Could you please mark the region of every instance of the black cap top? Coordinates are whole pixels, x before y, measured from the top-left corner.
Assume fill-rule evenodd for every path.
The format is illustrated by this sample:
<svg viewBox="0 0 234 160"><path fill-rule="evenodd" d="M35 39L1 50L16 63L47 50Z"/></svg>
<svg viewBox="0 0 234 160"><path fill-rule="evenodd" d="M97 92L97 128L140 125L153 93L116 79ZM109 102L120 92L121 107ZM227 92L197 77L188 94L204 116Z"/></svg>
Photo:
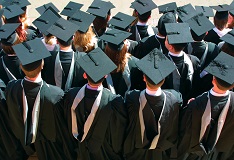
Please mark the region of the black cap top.
<svg viewBox="0 0 234 160"><path fill-rule="evenodd" d="M196 33L197 36L199 36L214 28L215 27L211 21L206 17L202 14L204 13L199 13L201 14L198 14L187 21L187 22L192 30Z"/></svg>
<svg viewBox="0 0 234 160"><path fill-rule="evenodd" d="M41 64L41 60L47 57L51 56L51 55L41 40L42 39L37 38L36 39L29 41L25 42L12 46L17 56L20 60L22 64L22 65L26 70L31 71L35 69Z"/></svg>
<svg viewBox="0 0 234 160"><path fill-rule="evenodd" d="M168 12L164 14L163 14L158 21L158 31L161 35L166 36L165 23L176 23L176 18L175 14L171 13L172 12Z"/></svg>
<svg viewBox="0 0 234 160"><path fill-rule="evenodd" d="M220 52L216 58L205 68L205 72L206 71L214 76L219 78L228 83L231 85L234 83L234 57L231 56L224 52Z"/></svg>
<svg viewBox="0 0 234 160"><path fill-rule="evenodd" d="M234 46L234 29L233 29L226 34L219 39L223 41L224 41L233 46Z"/></svg>
<svg viewBox="0 0 234 160"><path fill-rule="evenodd" d="M74 23L80 27L78 30L84 33L88 31L86 30L88 30L90 25L91 25L95 18L95 16L79 10L80 11L78 11L69 18L69 21L73 23Z"/></svg>
<svg viewBox="0 0 234 160"><path fill-rule="evenodd" d="M210 17L214 17L214 14L213 9L207 6L195 6L196 11L199 13L203 13L205 15L203 16Z"/></svg>
<svg viewBox="0 0 234 160"><path fill-rule="evenodd" d="M111 60L100 48L97 48L92 51L78 59L78 62L88 76L95 82L99 81L102 78L106 75L113 71L113 70L117 68L117 67Z"/></svg>
<svg viewBox="0 0 234 160"><path fill-rule="evenodd" d="M228 14L229 12L227 11L234 9L233 7L226 4L222 4L224 5L213 6L209 6L218 12L215 13L215 16L216 18L221 20L222 19L227 19L228 18Z"/></svg>
<svg viewBox="0 0 234 160"><path fill-rule="evenodd" d="M62 18L58 19L47 31L49 33L55 36L59 39L63 40L65 42L69 41L73 36L75 32L79 29L79 25L78 27L77 25Z"/></svg>
<svg viewBox="0 0 234 160"><path fill-rule="evenodd" d="M188 23L166 23L165 26L167 34L168 42L170 44L175 44L186 43L193 42L193 38L192 38Z"/></svg>
<svg viewBox="0 0 234 160"><path fill-rule="evenodd" d="M136 0L130 4L133 4L131 5L132 7L133 8L141 15L154 9L158 7L157 6L152 0Z"/></svg>
<svg viewBox="0 0 234 160"><path fill-rule="evenodd" d="M14 17L16 17L24 13L24 12L19 5L14 5L16 4L8 6L7 5L4 9L3 7L4 13L4 17L5 15L6 19L10 19Z"/></svg>
<svg viewBox="0 0 234 160"><path fill-rule="evenodd" d="M19 23L10 23L3 25L0 29L0 35L1 43L5 45L9 45L10 46L14 44L17 39L17 33L15 31L18 27L21 24Z"/></svg>
<svg viewBox="0 0 234 160"><path fill-rule="evenodd" d="M177 8L177 12L179 20L182 20L180 21L185 22L189 19L197 14L197 13L193 6L189 3L189 4L182 6Z"/></svg>
<svg viewBox="0 0 234 160"><path fill-rule="evenodd" d="M14 4L17 5L18 5L22 8L27 6L32 4L27 0L7 0L5 1L1 4L3 7L9 6Z"/></svg>
<svg viewBox="0 0 234 160"><path fill-rule="evenodd" d="M172 12L175 12L177 8L177 6L176 2L170 2L172 3L163 4L165 5L158 6L159 11L160 15L162 13Z"/></svg>
<svg viewBox="0 0 234 160"><path fill-rule="evenodd" d="M87 12L92 14L96 16L103 17L101 18L106 18L107 14L108 13L110 9L115 8L115 7L109 0L108 2L99 0L94 0L92 4L89 7L87 11Z"/></svg>
<svg viewBox="0 0 234 160"><path fill-rule="evenodd" d="M38 14L43 14L46 10L47 9L50 7L51 7L57 12L59 12L58 8L51 2L46 4L45 4L35 9L40 13Z"/></svg>
<svg viewBox="0 0 234 160"><path fill-rule="evenodd" d="M114 16L113 16L111 20L107 23L110 24L116 28L122 30L126 31L134 20L137 18L133 16L132 16L119 12Z"/></svg>
<svg viewBox="0 0 234 160"><path fill-rule="evenodd" d="M47 36L49 33L47 31L61 16L55 11L54 11L52 7L49 7L40 17L33 21L33 23L43 34Z"/></svg>
<svg viewBox="0 0 234 160"><path fill-rule="evenodd" d="M64 15L70 17L76 12L81 9L81 7L84 5L82 4L70 1L64 9L62 10L61 15Z"/></svg>
<svg viewBox="0 0 234 160"><path fill-rule="evenodd" d="M124 45L124 42L123 41L128 38L131 34L131 33L120 30L115 29L111 29L107 31L100 37L99 38L107 42L108 42L108 46L115 50L119 51L120 49L121 51Z"/></svg>
<svg viewBox="0 0 234 160"><path fill-rule="evenodd" d="M173 63L173 62L168 59L161 51L156 48L153 50L148 54L136 63L137 67L148 77L156 84L157 84L164 79L172 72L176 69L176 67Z"/></svg>

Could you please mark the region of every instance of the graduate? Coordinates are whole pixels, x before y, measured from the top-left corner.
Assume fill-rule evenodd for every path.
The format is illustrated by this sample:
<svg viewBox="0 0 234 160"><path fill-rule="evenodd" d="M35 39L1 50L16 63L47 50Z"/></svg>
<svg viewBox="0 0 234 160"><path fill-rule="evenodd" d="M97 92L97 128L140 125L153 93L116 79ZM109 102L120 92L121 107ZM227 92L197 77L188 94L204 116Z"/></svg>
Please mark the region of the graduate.
<svg viewBox="0 0 234 160"><path fill-rule="evenodd" d="M142 59L136 63L138 67L144 74L143 78L146 84L146 89L142 91L136 90L131 91L127 94L126 101L126 106L128 110L129 117L129 121L127 131L127 135L124 146L124 153L127 160L151 160L155 159L159 160L172 159L177 159L176 150L178 137L179 111L183 101L180 93L174 90L162 90L161 87L164 82L166 76L168 76L176 67L162 52L157 49L154 49L147 55Z"/></svg>
<svg viewBox="0 0 234 160"><path fill-rule="evenodd" d="M21 67L25 74L26 75L24 79L11 81L7 86L5 90L6 100L9 117L10 126L12 131L18 140L20 140L22 146L28 155L33 154L36 150L39 160L43 160L56 159L60 160L69 159L73 159L72 154L72 150L69 149L72 145L69 138L65 135L68 135L67 129L63 115L62 105L63 103L62 98L64 93L60 88L47 84L41 77L41 72L44 63L43 59L51 55L39 39L36 39L13 46L13 48L21 62Z"/></svg>
<svg viewBox="0 0 234 160"><path fill-rule="evenodd" d="M147 23L151 16L151 10L152 10L158 7L157 6L152 0L137 0L131 3L132 4L131 7L135 9L135 12L137 16L138 20L137 24L132 26L130 30L130 32L133 34L128 38L135 41L139 41L144 38L147 37L154 35L157 31L156 28L154 28Z"/></svg>
<svg viewBox="0 0 234 160"><path fill-rule="evenodd" d="M143 80L141 79L142 75L142 74L137 68L135 64L135 63L139 60L127 52L127 47L125 43L125 39L128 38L131 33L115 29L110 29L99 38L107 42L105 49L105 52L108 57L117 65L117 68L109 74L103 84L105 87L110 89L112 93L117 94L119 94L124 97L129 90L134 89L140 89L144 87Z"/></svg>
<svg viewBox="0 0 234 160"><path fill-rule="evenodd" d="M233 72L233 68L234 58L231 56L223 52L221 52L204 70L213 75L213 81L212 79L213 88L207 92L205 92L190 102L185 109L181 122L180 131L180 139L178 147L178 160L182 159L191 160L229 160L233 159L234 147L233 130L234 126L233 119L233 113L234 103L233 99L234 93L229 89L233 89L234 83Z"/></svg>
<svg viewBox="0 0 234 160"><path fill-rule="evenodd" d="M20 61L16 55L12 47L13 46L17 44L21 43L21 42L18 35L15 31L20 24L18 23L10 23L2 26L1 25L0 32L1 44L3 52L3 56L0 59L0 78L6 85L11 80L21 79L24 78L24 74L20 68Z"/></svg>
<svg viewBox="0 0 234 160"><path fill-rule="evenodd" d="M74 52L72 49L72 43L73 35L78 29L80 27L62 18L60 18L46 31L49 33L57 37L57 42L59 46L60 50L59 51L51 52L52 56L46 59L45 60L45 68L43 71L43 78L47 83L58 86L64 90L66 90L72 87L79 86L83 86L86 82L86 81L83 77L83 73L84 73L83 69L81 69L77 62L77 60L85 54L84 52Z"/></svg>
<svg viewBox="0 0 234 160"><path fill-rule="evenodd" d="M168 53L168 57L177 67L177 69L172 72L166 79L164 84L161 88L170 89L174 89L182 94L184 102L184 104L186 104L188 99L192 97L193 97L194 91L193 93L193 88L198 84L200 71L200 63L198 58L192 55L190 55L186 54L183 50L189 42L193 42L193 40L190 32L189 25L186 23L166 23L165 25L167 36L166 35L165 45L169 52Z"/></svg>
<svg viewBox="0 0 234 160"><path fill-rule="evenodd" d="M125 137L125 131L127 123L127 113L123 104L123 99L120 95L116 95L112 94L109 90L103 87L102 83L106 76L108 74L116 68L116 66L105 54L100 48L97 48L88 54L80 58L78 61L81 66L85 70L84 77L88 79L88 83L81 88L80 87L72 88L65 94L65 98L64 109L66 113L67 117L66 121L67 121L69 128L69 132L72 137L76 139L77 147L73 149L77 150L77 160L114 160L123 160L123 155L122 151L123 147L123 141Z"/></svg>

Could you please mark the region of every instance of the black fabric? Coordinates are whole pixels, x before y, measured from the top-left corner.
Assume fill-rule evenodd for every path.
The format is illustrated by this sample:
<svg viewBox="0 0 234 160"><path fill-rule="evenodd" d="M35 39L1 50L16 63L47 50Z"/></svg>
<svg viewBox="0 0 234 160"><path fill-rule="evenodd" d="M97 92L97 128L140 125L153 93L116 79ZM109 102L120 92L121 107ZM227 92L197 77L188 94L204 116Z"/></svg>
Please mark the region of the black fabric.
<svg viewBox="0 0 234 160"><path fill-rule="evenodd" d="M60 59L63 70L63 72L66 78L67 77L68 77L69 72L71 64L73 52L64 52L60 51L59 54ZM66 84L64 83L63 83L64 85ZM64 88L64 86L61 87ZM66 80L65 78L64 80Z"/></svg>
<svg viewBox="0 0 234 160"><path fill-rule="evenodd" d="M205 36L204 40L208 42L211 42L217 45L218 45L219 41L220 43L221 41L219 36L213 29L207 32L209 33Z"/></svg>
<svg viewBox="0 0 234 160"><path fill-rule="evenodd" d="M155 159L160 160L169 159L170 157L171 148L176 146L177 142L178 132L179 114L179 110L182 104L182 99L181 94L173 90L164 90L166 97L165 109L160 122L161 128L161 133L157 144L156 149L149 150L144 144L141 140L141 132L139 118L139 105L140 107L139 101L140 91L134 90L127 94L126 101L126 106L128 110L129 117L129 121L127 130L127 134L124 146L124 153L127 160L133 160L137 159L144 160ZM154 110L156 106L150 106L149 103L154 103L156 97L150 97L146 95L148 98L149 102L147 101L146 107L150 107ZM159 106L161 103L163 101L162 96L157 98L161 100L156 102Z"/></svg>
<svg viewBox="0 0 234 160"><path fill-rule="evenodd" d="M100 105L90 129L86 137L83 142L77 142L77 148L73 148L77 150L77 158L80 160L88 159L97 160L101 159L112 160L112 159L119 160L123 159L122 155L123 141L125 137L125 130L127 123L127 114L123 105L123 100L119 95L114 95L108 90L104 88L102 94ZM80 88L74 88L69 90L65 96L64 110L65 110L66 119L69 128L69 132L72 137L71 126L71 112L70 114L72 104L75 97ZM76 109L77 123L84 126L84 116L80 117L79 115L85 115L85 108L92 104L91 102L86 103L84 102L90 98L86 98L86 96L90 97L92 102L96 95L95 91L90 91L89 92L87 88L84 99L82 99Z"/></svg>
<svg viewBox="0 0 234 160"><path fill-rule="evenodd" d="M135 25L131 27L130 32L133 34L129 36L129 39L132 40L136 41L136 28L137 28L139 35L140 33L140 38L142 39L149 36L149 35L148 31L147 33L148 25L144 26ZM156 29L157 31L157 29L152 27L155 33L157 33Z"/></svg>

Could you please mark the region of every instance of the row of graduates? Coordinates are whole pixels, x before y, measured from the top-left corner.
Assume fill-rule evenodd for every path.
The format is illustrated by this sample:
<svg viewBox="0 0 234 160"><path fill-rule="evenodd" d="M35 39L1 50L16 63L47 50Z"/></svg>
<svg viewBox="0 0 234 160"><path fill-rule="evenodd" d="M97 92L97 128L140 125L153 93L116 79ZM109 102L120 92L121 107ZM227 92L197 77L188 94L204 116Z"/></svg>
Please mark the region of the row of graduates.
<svg viewBox="0 0 234 160"><path fill-rule="evenodd" d="M116 70L118 74L111 73L104 82L104 86L108 87L112 93L116 93L125 96L128 90L133 89L143 90L145 86L142 80L142 75L137 68L136 63L137 59L129 54L127 54L127 50L140 59L150 51L145 50L151 48L163 48L169 50L169 58L175 63L178 68L166 78L163 88L174 89L181 92L184 100L184 106L189 98L200 94L203 90L208 91L211 87L212 76L207 74L206 72L202 72L209 77L208 82L205 81L198 75L204 70L199 68L199 60L193 56L187 56L181 52L184 48L187 42L193 42L194 36L187 38L182 42L182 37L189 35L188 24L170 24L168 25L175 25L170 29L165 28L164 23L175 23L176 21L175 15L171 13L166 13L160 18L158 27L159 31L158 34L152 36L146 41L135 42L129 40L128 47L122 42L129 36L129 33L114 29L109 29L105 32L106 29L98 29L93 27L100 39L97 43L94 39L95 35L91 34L91 40L82 47L76 44L82 41L79 36L76 40L77 33L81 35L86 32L85 37L89 31L93 31L90 26L94 18L94 25L96 18L100 20L99 15L95 18L95 17L89 22L85 22L81 17L86 17L85 19L91 15L78 10L71 19L79 24L80 28L61 18L52 8L45 10L45 5L39 9L45 11L34 23L41 31L45 35L56 35L60 49L55 52L51 52L52 56L45 59L45 64L42 73L42 77L47 83L58 86L65 90L71 87L81 87L87 82L83 77L83 70L77 62L85 53L81 52L73 52L71 49L71 38L75 31L76 32L74 42L77 40L74 46L77 50L89 52L87 49L93 50L95 45L98 44L118 67ZM204 32L208 31L211 25L203 25L203 23L207 23L207 19L203 20L196 20L194 25L192 25L188 22L191 29L196 33L191 35L203 34L200 38L204 39ZM94 2L89 9L95 10L94 14L97 13L98 8L101 12L106 9L105 13L101 19L110 17L106 15L113 6L111 3L103 2L104 7L94 1ZM214 57L219 53L216 45L211 45L215 49L205 56L206 64L202 67L205 68ZM159 34L164 32L167 36L167 47L163 47L164 46L165 37L163 43L158 44L161 41L155 41ZM9 40L15 40L16 34L9 35L15 32L11 32L0 39L4 44L4 37L9 44ZM178 10L186 10L181 13L183 15L178 18L183 19L182 17L189 17L186 11L187 6L191 11L191 5L186 5ZM152 1L143 1L142 3L138 2L133 3L133 7L137 10L138 5L139 6L144 8L144 3L152 4ZM30 49L29 45L38 44L38 48L42 48L44 46L39 46L39 41L24 43L24 49ZM179 46L178 53L183 57L174 55L175 51L169 48L174 46ZM13 69L9 69L13 63L9 63L1 73L8 73L7 68L12 73ZM122 24L117 29L126 29L131 22L126 23ZM119 18L117 15L111 20L118 20L117 24L125 19L124 17ZM191 19L194 21L194 17L204 18L204 16L195 14ZM52 50L58 49L55 44L54 47L47 47ZM72 58L74 65L74 71L71 70ZM200 27L202 33L196 31L196 27ZM172 35L179 35L179 38L173 38ZM230 41L229 39L224 39L229 45ZM10 79L9 77L15 74L7 74L6 76ZM8 29L10 27L5 25L4 29ZM18 66L13 68L19 68L19 59L18 62ZM37 22L41 23L41 26L35 23ZM108 46L102 40L107 41ZM178 78L178 72L182 76ZM149 6L155 7L155 5L146 5ZM140 30L136 25L135 29ZM227 36L232 36L231 32ZM46 43L46 38L42 41ZM167 51L163 53L167 56ZM228 12L224 11L226 16ZM122 37L116 36L117 35L122 35ZM31 65L29 68L34 69ZM178 84L179 80L182 85ZM11 5L7 7L11 9ZM146 8L146 12L150 9ZM139 15L137 19L141 19ZM35 36L27 36L31 37L35 38ZM115 54L111 54L112 50ZM8 58L11 56L3 56ZM193 78L193 86L191 84ZM148 45L153 43L153 46ZM200 53L203 55L204 51ZM190 58L193 62L189 61ZM203 87L204 84L206 88Z"/></svg>

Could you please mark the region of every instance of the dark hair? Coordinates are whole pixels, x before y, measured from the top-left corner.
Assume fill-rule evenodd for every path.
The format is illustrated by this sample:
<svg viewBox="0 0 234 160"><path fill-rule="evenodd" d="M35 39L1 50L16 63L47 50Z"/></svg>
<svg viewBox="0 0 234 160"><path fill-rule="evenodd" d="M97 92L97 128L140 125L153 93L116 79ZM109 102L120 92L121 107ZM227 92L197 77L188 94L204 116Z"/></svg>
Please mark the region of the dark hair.
<svg viewBox="0 0 234 160"><path fill-rule="evenodd" d="M92 84L98 84L103 82L105 78L105 77L102 78L96 82L94 82L92 78L89 76L88 75L86 72L87 78L87 80Z"/></svg>
<svg viewBox="0 0 234 160"><path fill-rule="evenodd" d="M145 74L144 75L145 77L147 82L146 82L149 87L154 87L152 86L157 87L161 87L163 84L165 79L161 80L160 82L156 84Z"/></svg>
<svg viewBox="0 0 234 160"><path fill-rule="evenodd" d="M217 87L221 90L228 90L233 88L233 84L230 84L223 80L217 77L215 77L215 78L217 82Z"/></svg>
<svg viewBox="0 0 234 160"><path fill-rule="evenodd" d="M142 22L147 22L147 21L151 15L151 11L147 12L141 15L138 13L138 19Z"/></svg>
<svg viewBox="0 0 234 160"><path fill-rule="evenodd" d="M221 48L221 52L222 51L234 57L234 46L230 44L225 42Z"/></svg>
<svg viewBox="0 0 234 160"><path fill-rule="evenodd" d="M191 31L191 35L192 35L194 41L202 41L206 35L206 33L203 34L199 36L192 30L189 31Z"/></svg>
<svg viewBox="0 0 234 160"><path fill-rule="evenodd" d="M217 29L222 30L225 28L226 28L228 21L228 17L223 19L220 19L215 16L214 19L214 24Z"/></svg>
<svg viewBox="0 0 234 160"><path fill-rule="evenodd" d="M57 37L57 42L58 40L59 44L65 47L71 46L72 44L72 38L70 39L66 42L58 38Z"/></svg>
<svg viewBox="0 0 234 160"><path fill-rule="evenodd" d="M186 47L187 43L180 43L178 44L171 44L176 52L180 52L181 51Z"/></svg>

